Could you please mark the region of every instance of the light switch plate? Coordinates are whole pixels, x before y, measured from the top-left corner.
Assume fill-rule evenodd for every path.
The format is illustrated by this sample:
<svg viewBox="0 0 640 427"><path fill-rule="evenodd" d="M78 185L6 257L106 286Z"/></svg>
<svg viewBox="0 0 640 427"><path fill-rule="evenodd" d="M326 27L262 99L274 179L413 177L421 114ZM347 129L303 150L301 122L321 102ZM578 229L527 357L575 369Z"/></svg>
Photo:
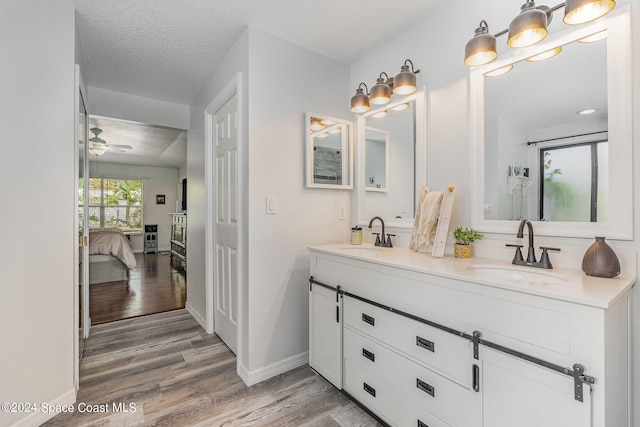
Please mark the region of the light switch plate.
<svg viewBox="0 0 640 427"><path fill-rule="evenodd" d="M276 214L276 201L275 197L271 196L266 196L266 213L269 214Z"/></svg>

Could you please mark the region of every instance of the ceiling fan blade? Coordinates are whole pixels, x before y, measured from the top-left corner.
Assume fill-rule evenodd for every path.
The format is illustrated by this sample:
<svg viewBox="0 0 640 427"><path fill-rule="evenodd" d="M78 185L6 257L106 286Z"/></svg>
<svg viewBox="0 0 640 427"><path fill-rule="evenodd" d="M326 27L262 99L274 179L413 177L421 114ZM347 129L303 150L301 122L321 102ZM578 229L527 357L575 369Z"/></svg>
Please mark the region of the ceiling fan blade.
<svg viewBox="0 0 640 427"><path fill-rule="evenodd" d="M110 147L121 149L131 149L133 148L129 145L110 144L109 144Z"/></svg>

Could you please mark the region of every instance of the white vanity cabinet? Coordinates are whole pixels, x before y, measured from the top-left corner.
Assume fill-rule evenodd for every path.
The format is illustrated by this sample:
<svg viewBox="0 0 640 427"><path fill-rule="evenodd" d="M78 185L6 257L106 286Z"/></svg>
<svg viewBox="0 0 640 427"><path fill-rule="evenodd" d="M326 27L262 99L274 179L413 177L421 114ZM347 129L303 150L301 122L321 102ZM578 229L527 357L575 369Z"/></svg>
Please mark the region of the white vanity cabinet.
<svg viewBox="0 0 640 427"><path fill-rule="evenodd" d="M614 279L593 278L572 270L554 269L568 280L560 283L519 282L483 277L466 268L481 259L434 258L402 248L350 251L343 244L311 248L311 280L335 288L340 285L343 325L336 322L335 316L312 316L310 327L312 337L325 328L314 324L319 321L332 323L327 344L342 337L341 360L343 390L391 425L410 426L500 427L504 426L629 427L629 292L635 280L634 276L620 276ZM318 340L311 338L310 361L319 359ZM335 310L336 292L326 294L327 304Z"/></svg>

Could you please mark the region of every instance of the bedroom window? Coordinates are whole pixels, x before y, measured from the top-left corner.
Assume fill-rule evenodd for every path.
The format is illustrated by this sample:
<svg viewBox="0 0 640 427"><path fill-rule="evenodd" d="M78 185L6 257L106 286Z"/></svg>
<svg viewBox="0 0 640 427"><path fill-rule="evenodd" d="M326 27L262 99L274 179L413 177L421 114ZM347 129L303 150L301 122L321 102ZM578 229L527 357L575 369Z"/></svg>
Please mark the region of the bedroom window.
<svg viewBox="0 0 640 427"><path fill-rule="evenodd" d="M142 180L138 180L111 178L89 178L89 198L88 215L90 228L103 227L116 227L126 232L142 232L143 190Z"/></svg>

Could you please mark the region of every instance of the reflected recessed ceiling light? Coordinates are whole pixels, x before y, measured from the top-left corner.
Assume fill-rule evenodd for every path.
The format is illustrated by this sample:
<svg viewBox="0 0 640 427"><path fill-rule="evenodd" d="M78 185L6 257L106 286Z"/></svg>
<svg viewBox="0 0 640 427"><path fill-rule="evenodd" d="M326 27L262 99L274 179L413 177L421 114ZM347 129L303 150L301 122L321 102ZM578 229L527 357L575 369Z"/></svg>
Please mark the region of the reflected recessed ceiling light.
<svg viewBox="0 0 640 427"><path fill-rule="evenodd" d="M583 38L578 40L578 42L583 43L589 43L605 39L607 38L607 31L605 30L600 32L599 32L589 36Z"/></svg>
<svg viewBox="0 0 640 427"><path fill-rule="evenodd" d="M315 137L320 139L322 138L326 138L330 135L327 133L323 133L319 134Z"/></svg>
<svg viewBox="0 0 640 427"><path fill-rule="evenodd" d="M327 119L325 119L321 122L326 126L331 126L336 124L337 122Z"/></svg>
<svg viewBox="0 0 640 427"><path fill-rule="evenodd" d="M545 60L553 57L560 53L563 49L561 47L557 47L553 49L552 49L531 57L527 58L526 61L532 62L536 62Z"/></svg>
<svg viewBox="0 0 640 427"><path fill-rule="evenodd" d="M404 111L410 108L410 106L408 103L404 103L395 106L390 109L393 111Z"/></svg>
<svg viewBox="0 0 640 427"><path fill-rule="evenodd" d="M484 73L484 76L489 77L494 77L499 76L505 74L509 72L513 69L513 66L514 65L510 64L508 65L486 73Z"/></svg>
<svg viewBox="0 0 640 427"><path fill-rule="evenodd" d="M592 114L598 111L597 109L592 108L590 109L586 109L578 111L577 114L582 115L587 115Z"/></svg>
<svg viewBox="0 0 640 427"><path fill-rule="evenodd" d="M383 111L380 111L371 115L370 117L373 118L382 118L388 115L386 110L381 110Z"/></svg>
<svg viewBox="0 0 640 427"><path fill-rule="evenodd" d="M342 128L339 126L337 126L327 131L328 134L335 134L340 133L342 132Z"/></svg>

